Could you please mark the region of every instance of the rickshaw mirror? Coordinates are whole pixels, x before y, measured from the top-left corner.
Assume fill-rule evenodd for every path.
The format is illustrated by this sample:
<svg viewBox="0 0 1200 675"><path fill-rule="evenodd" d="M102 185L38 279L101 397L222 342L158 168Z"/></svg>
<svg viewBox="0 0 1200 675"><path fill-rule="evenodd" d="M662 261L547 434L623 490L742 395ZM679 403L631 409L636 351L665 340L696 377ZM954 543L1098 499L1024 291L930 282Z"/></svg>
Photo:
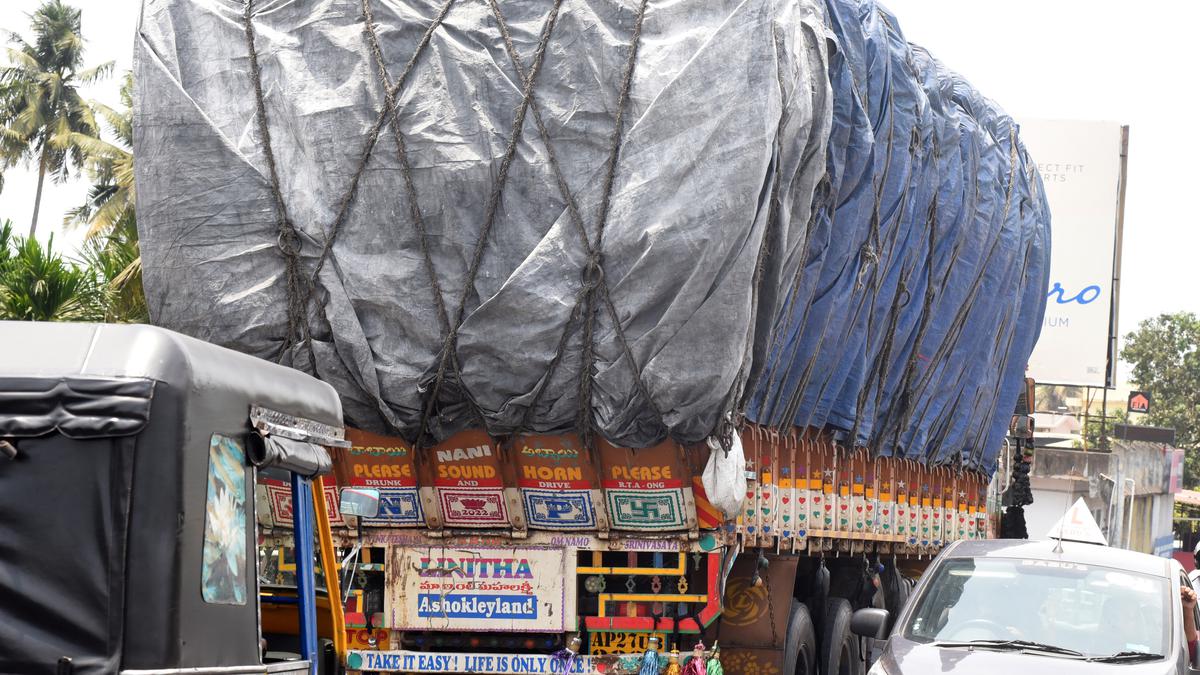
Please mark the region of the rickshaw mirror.
<svg viewBox="0 0 1200 675"><path fill-rule="evenodd" d="M379 511L380 494L377 489L365 488L342 488L340 495L339 510L344 515L349 515L358 517L373 518L377 516Z"/></svg>

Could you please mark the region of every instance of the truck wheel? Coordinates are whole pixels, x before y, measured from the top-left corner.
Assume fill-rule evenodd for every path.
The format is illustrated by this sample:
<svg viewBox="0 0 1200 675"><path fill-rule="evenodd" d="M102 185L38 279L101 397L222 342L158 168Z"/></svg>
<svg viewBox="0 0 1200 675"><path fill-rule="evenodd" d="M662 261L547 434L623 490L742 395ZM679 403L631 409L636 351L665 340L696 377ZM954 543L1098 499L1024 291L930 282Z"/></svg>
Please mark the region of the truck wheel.
<svg viewBox="0 0 1200 675"><path fill-rule="evenodd" d="M842 598L831 598L827 602L824 623L824 634L821 644L821 671L823 675L863 675L863 665L860 655L858 641L850 631L850 623L852 611L850 603Z"/></svg>
<svg viewBox="0 0 1200 675"><path fill-rule="evenodd" d="M811 618L808 609L803 603L793 600L784 647L784 661L782 673L786 675L816 675L817 643Z"/></svg>

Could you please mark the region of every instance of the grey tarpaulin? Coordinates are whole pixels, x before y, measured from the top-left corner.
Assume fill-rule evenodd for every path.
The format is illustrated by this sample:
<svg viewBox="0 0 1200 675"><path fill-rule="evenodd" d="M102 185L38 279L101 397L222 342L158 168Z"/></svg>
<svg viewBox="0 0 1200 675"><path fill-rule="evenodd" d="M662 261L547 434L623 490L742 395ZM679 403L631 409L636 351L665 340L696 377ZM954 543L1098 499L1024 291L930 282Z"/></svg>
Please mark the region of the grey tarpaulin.
<svg viewBox="0 0 1200 675"><path fill-rule="evenodd" d="M715 0L649 3L644 13L598 263L587 276L597 289L581 302L588 255L578 224L596 241L618 103L641 4L626 0L368 0L389 83L399 81L428 28L444 13L396 95L399 140L388 116L369 155L365 153L386 100L361 0L255 0L250 9L267 125L283 200L277 204L256 110L256 95L241 1L145 0L136 49L135 148L145 288L155 323L258 356L282 360L334 384L343 398L348 421L357 426L416 437L437 372L443 343L465 297L461 324L427 428L437 439L483 420L492 434L575 430L585 363L584 333L588 314L595 317L595 355L589 409L596 431L619 445L644 446L668 436L690 443L708 435L743 395L755 355L766 351L771 325L803 261L814 193L825 172L832 104L827 69L831 40L821 4L807 0ZM471 262L518 118L523 119L473 283L466 287ZM299 265L290 276L282 253L292 241L279 234L281 210L299 232ZM422 250L421 225L449 321L440 316ZM363 156L368 162L335 235L331 230ZM636 363L632 368L606 306L605 288ZM299 296L307 321L289 323L289 307ZM522 107L524 75L535 71L530 105ZM520 67L507 52L501 28L510 33ZM406 189L400 144L411 170L412 192ZM542 32L549 31L539 69L537 51ZM582 218L572 220L563 184ZM304 323L312 332L311 352L303 340ZM634 381L639 369L649 403Z"/></svg>
<svg viewBox="0 0 1200 675"><path fill-rule="evenodd" d="M314 373L339 389L350 424L428 442L478 424L492 433L596 431L617 444L638 447L666 438L693 443L744 418L764 426L829 429L842 442L881 454L991 471L1044 312L1050 241L1049 215L1039 177L1010 116L905 38L896 19L874 0L331 0L318 4L287 0L145 0L136 58L135 145L145 285L155 322Z"/></svg>

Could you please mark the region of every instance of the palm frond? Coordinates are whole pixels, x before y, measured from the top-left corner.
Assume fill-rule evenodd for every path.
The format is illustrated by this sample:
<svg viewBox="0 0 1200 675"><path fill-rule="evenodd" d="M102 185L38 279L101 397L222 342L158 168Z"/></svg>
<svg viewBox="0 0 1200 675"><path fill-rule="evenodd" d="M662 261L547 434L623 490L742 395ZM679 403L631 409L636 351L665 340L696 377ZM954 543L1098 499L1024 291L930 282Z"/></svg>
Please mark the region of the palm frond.
<svg viewBox="0 0 1200 675"><path fill-rule="evenodd" d="M20 73L31 74L41 72L42 68L35 57L24 50L10 47L6 51L11 64L8 68Z"/></svg>
<svg viewBox="0 0 1200 675"><path fill-rule="evenodd" d="M115 69L115 61L109 61L91 68L78 72L76 76L79 81L87 84L91 84L109 77Z"/></svg>

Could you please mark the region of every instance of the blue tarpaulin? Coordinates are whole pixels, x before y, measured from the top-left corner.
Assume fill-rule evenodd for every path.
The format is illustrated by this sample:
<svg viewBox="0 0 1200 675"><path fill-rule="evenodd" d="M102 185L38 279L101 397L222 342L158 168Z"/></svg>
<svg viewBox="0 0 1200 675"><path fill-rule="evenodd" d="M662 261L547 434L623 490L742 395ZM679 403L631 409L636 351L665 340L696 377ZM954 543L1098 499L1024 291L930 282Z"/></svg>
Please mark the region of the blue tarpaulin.
<svg viewBox="0 0 1200 675"><path fill-rule="evenodd" d="M833 429L843 443L872 449L879 454L992 471L1044 312L1050 242L1049 215L1039 175L1021 144L1014 120L922 49L906 43L894 15L870 0L827 0L828 20L839 45L828 69L835 103L828 162L829 198L816 208L804 273L776 321L769 355L746 412L751 421L774 427L800 426Z"/></svg>

